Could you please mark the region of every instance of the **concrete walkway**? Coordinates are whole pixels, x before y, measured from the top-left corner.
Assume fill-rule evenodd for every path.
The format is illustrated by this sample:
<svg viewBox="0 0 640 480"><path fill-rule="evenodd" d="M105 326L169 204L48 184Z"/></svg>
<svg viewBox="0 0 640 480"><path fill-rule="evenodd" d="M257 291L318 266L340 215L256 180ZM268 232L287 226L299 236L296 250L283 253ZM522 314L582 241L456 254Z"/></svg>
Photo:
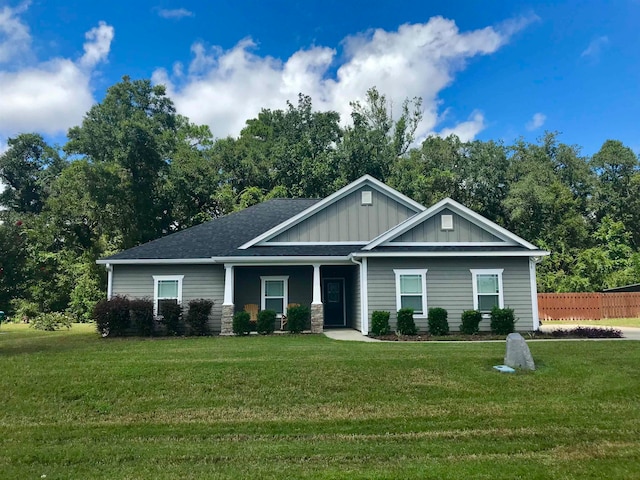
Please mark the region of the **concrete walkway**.
<svg viewBox="0 0 640 480"><path fill-rule="evenodd" d="M383 340L377 340L361 334L359 331L347 328L341 329L328 329L324 331L325 336L334 340L347 341L372 342L380 342ZM640 328L628 327L604 327L594 327L596 328L615 328L623 332L624 338L620 339L540 339L540 341L557 341L592 340L636 340L640 341ZM574 328L578 326L589 327L593 327L592 325L554 325L544 324L540 327L542 331L550 331L561 328L568 329ZM436 343L451 343L455 342L468 343L463 341L455 341L451 342L443 341L433 342ZM504 340L487 340L487 342L504 342ZM523 334L527 340L531 340L527 336Z"/></svg>

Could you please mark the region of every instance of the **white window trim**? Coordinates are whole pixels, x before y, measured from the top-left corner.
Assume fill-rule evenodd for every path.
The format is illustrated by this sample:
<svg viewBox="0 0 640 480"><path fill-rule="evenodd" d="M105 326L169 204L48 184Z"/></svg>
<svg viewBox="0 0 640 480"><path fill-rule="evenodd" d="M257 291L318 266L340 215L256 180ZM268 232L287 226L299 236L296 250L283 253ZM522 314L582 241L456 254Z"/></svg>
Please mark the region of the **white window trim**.
<svg viewBox="0 0 640 480"><path fill-rule="evenodd" d="M284 281L283 294L283 311L285 316L287 312L288 298L288 282L289 276L261 276L261 310L266 310L266 281ZM281 314L277 314L277 318L281 318L283 316Z"/></svg>
<svg viewBox="0 0 640 480"><path fill-rule="evenodd" d="M400 277L403 275L421 275L422 293L422 298L423 314L414 314L414 318L427 318L428 314L427 299L426 276L428 269L394 269L396 289L396 310L400 310L402 308L401 300Z"/></svg>
<svg viewBox="0 0 640 480"><path fill-rule="evenodd" d="M479 310L478 297L477 279L478 275L498 275L498 284L499 290L498 294L499 304L499 308L504 308L504 294L502 274L505 269L470 269L472 276L473 300L474 310Z"/></svg>
<svg viewBox="0 0 640 480"><path fill-rule="evenodd" d="M153 275L154 285L154 315L158 316L158 301L165 298L158 298L159 282L162 281L178 281L177 300L178 304L182 304L182 300L183 284L184 275Z"/></svg>

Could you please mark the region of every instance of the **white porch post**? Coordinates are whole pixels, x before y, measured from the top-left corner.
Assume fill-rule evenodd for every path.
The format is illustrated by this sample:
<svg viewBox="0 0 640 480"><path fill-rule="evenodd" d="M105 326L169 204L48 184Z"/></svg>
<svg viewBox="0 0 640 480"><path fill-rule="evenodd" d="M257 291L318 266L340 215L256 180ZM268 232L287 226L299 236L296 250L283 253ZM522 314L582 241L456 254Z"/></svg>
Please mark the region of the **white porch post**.
<svg viewBox="0 0 640 480"><path fill-rule="evenodd" d="M313 272L313 291L312 304L322 304L321 297L321 292L320 269L320 264L313 264L314 271Z"/></svg>
<svg viewBox="0 0 640 480"><path fill-rule="evenodd" d="M324 324L324 307L322 303L321 290L320 264L313 264L313 292L311 308L311 333L322 333Z"/></svg>
<svg viewBox="0 0 640 480"><path fill-rule="evenodd" d="M234 299L234 266L229 264L224 264L225 272L224 297L222 306L221 327L221 335L233 335Z"/></svg>
<svg viewBox="0 0 640 480"><path fill-rule="evenodd" d="M111 264L107 263L106 265L106 269L108 274L107 295L107 300L111 300L113 293L113 267Z"/></svg>

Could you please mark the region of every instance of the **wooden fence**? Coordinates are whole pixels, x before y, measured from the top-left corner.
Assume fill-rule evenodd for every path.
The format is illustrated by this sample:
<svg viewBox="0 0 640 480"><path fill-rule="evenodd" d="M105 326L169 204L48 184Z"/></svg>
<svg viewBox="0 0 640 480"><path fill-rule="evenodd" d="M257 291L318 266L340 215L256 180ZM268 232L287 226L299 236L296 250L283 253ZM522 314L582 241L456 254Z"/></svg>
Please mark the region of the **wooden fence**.
<svg viewBox="0 0 640 480"><path fill-rule="evenodd" d="M631 293L546 293L538 294L538 304L539 316L541 320L554 320L568 319L572 320L585 319L599 320L605 318L631 318L640 317L640 292Z"/></svg>

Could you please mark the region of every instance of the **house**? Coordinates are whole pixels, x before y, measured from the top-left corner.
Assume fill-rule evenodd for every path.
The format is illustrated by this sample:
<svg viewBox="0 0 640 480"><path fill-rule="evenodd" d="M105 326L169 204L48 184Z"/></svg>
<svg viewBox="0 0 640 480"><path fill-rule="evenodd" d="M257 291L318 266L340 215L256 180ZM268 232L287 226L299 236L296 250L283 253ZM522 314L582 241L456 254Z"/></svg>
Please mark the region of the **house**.
<svg viewBox="0 0 640 480"><path fill-rule="evenodd" d="M323 199L274 199L99 260L108 269L108 296L153 297L155 309L164 301L187 304L191 299L206 298L214 301L211 319L212 331L231 334L233 313L253 305L285 315L289 304L311 305L311 332L322 332L324 328L349 327L368 334L372 312L379 310L390 311L393 329L399 307L412 307L418 330L426 330L428 307L447 308L451 330L457 330L463 310L474 309L489 312L494 305L513 308L518 319L516 329L524 331L539 328L535 265L544 256L550 254L449 198L427 208L370 176L366 175ZM481 329L488 329L489 320L481 322Z"/></svg>

